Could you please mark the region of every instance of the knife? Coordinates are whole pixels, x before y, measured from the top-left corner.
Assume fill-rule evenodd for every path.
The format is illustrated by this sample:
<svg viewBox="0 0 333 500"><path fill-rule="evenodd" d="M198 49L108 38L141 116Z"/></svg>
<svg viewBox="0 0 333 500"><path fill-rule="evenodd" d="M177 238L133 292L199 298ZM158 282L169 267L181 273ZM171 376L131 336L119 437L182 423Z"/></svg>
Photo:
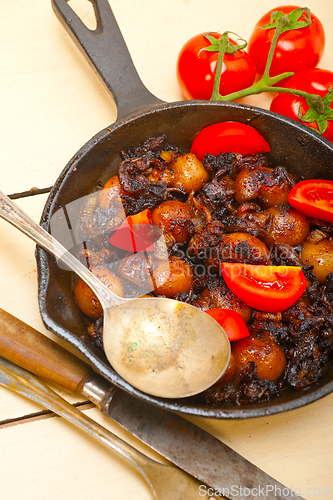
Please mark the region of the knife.
<svg viewBox="0 0 333 500"><path fill-rule="evenodd" d="M137 438L179 467L198 479L219 493L233 500L257 500L258 496L263 496L268 500L281 500L294 496L292 491L278 482L226 445L202 429L175 413L161 409L132 396L114 386L100 375L93 371L89 365L41 333L0 308L0 355L5 358L49 382L53 383L70 392L86 397L102 410L104 415L108 416Z"/></svg>

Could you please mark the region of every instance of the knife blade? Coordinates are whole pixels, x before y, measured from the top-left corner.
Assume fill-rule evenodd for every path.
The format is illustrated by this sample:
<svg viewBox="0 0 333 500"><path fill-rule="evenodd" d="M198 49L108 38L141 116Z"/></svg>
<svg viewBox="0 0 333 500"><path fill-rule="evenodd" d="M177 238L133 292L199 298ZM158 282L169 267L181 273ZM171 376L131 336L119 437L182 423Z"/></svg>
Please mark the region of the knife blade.
<svg viewBox="0 0 333 500"><path fill-rule="evenodd" d="M218 492L231 499L257 500L258 496L263 496L269 500L281 500L294 496L292 491L277 481L209 433L175 413L154 406L130 395L113 385L97 373L86 363L44 335L4 310L0 308L0 355L5 358L49 382L51 382L68 391L86 397L100 408L104 415L111 418L130 433L176 465Z"/></svg>

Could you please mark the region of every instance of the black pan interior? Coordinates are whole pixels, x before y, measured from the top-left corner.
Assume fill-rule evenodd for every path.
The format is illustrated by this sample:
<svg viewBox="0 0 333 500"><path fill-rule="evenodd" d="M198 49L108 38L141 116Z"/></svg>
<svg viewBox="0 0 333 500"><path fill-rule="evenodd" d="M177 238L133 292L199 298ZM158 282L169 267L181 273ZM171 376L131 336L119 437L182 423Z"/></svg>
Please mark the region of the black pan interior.
<svg viewBox="0 0 333 500"><path fill-rule="evenodd" d="M258 130L271 146L271 152L267 155L270 163L276 166L283 165L299 180L306 178L318 178L333 179L333 145L307 127L265 110L236 103L228 103L187 101L161 105L151 110L118 122L103 130L82 147L62 171L51 192L42 215L41 225L49 231L50 220L57 211L71 202L97 190L110 177L115 174L121 158L119 154L121 150L131 149L151 137L166 133L168 142L173 144L184 150L189 150L194 137L202 128L220 121L234 120L249 124ZM277 413L299 407L316 400L333 391L333 362L329 365L323 377L317 382L301 392L286 390L278 397L271 401L239 407L228 404L215 408L203 406L195 397L182 400L173 400L161 399L144 394L132 387L114 372L99 349L94 346L86 332L86 324L76 305L73 295L73 280L72 273L59 269L54 259L38 247L37 252L37 262L39 289L39 306L45 326L54 333L74 346L86 356L91 365L113 383L136 396L167 409L199 416L218 418L247 418Z"/></svg>

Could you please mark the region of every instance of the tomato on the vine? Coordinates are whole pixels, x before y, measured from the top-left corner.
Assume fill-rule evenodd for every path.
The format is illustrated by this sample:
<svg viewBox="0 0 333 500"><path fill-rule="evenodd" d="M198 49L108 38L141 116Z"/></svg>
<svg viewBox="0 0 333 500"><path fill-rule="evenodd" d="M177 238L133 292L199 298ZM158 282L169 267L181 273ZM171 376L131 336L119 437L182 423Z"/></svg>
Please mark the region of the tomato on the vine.
<svg viewBox="0 0 333 500"><path fill-rule="evenodd" d="M298 182L291 190L288 196L288 202L295 208L309 217L311 217L333 223L333 181L320 179L311 179Z"/></svg>
<svg viewBox="0 0 333 500"><path fill-rule="evenodd" d="M211 125L201 130L194 139L191 148L191 152L195 154L199 160L203 159L206 153L213 155L229 152L242 154L244 156L271 151L270 147L261 134L252 127L241 122L227 121Z"/></svg>
<svg viewBox="0 0 333 500"><path fill-rule="evenodd" d="M316 94L324 98L325 110L321 113L317 113L315 109L309 110L309 106L304 97L299 96L288 93L280 93L276 94L271 103L270 110L293 119L321 132L326 139L333 142L333 93L330 91L333 84L333 72L325 69L317 68L310 68L299 72L287 80L284 86L288 88L299 90L312 94ZM299 116L301 113L302 119Z"/></svg>
<svg viewBox="0 0 333 500"><path fill-rule="evenodd" d="M235 341L249 336L250 334L244 319L242 315L236 311L230 309L220 308L215 308L204 311L219 323L224 330L230 342L231 341Z"/></svg>
<svg viewBox="0 0 333 500"><path fill-rule="evenodd" d="M210 45L210 41L204 35L212 36L217 39L222 35L218 33L203 33L195 36L188 40L182 48L179 54L177 64L177 76L179 84L183 94L186 99L194 99L209 100L212 95L218 56L218 52L211 52L204 49ZM252 85L255 79L256 71L255 65L251 57L246 51L240 49L234 54L225 54L223 60L220 85L220 94L225 95L248 87ZM229 43L236 45L234 41L229 38Z"/></svg>
<svg viewBox="0 0 333 500"><path fill-rule="evenodd" d="M306 279L301 267L293 266L274 266L254 265L239 263L222 263L222 275L228 287L238 298L251 307L261 311L272 312L280 312L292 306L302 295L306 289Z"/></svg>
<svg viewBox="0 0 333 500"><path fill-rule="evenodd" d="M314 67L318 64L323 53L325 44L325 35L323 26L318 17L311 13L311 24L308 26L283 32L279 37L270 70L270 76L275 76L286 71L291 72L297 72L307 68ZM299 7L287 5L273 9L266 13L256 24L249 41L248 50L254 61L257 69L258 74L262 75L266 65L267 58L273 37L275 32L275 28L262 29L265 26L270 25L272 12L279 11L288 14ZM300 18L307 19L307 13L300 15Z"/></svg>

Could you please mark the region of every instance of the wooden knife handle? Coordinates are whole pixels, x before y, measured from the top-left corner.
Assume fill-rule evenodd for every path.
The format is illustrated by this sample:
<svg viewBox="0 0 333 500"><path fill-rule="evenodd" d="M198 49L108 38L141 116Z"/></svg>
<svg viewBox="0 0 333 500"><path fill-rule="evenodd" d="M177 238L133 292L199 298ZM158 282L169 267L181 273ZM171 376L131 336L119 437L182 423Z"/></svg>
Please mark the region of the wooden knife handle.
<svg viewBox="0 0 333 500"><path fill-rule="evenodd" d="M44 335L7 312L0 308L0 355L34 374L67 390L70 392L79 394L83 385L93 371L90 366Z"/></svg>

